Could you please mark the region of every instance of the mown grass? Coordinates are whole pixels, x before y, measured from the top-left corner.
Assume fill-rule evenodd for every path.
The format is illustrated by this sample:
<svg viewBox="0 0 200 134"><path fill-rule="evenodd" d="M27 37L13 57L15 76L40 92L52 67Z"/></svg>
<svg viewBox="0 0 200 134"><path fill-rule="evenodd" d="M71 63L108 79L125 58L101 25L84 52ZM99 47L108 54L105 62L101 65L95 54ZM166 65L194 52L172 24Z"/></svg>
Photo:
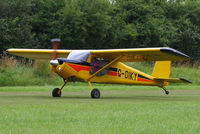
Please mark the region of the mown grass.
<svg viewBox="0 0 200 134"><path fill-rule="evenodd" d="M62 98L55 98L51 97L51 90L54 86L33 87L35 86L27 87L0 87L0 133L7 134L28 134L41 134L45 133L52 134L58 133L75 134L105 134L109 133L124 134L124 133L131 134L162 134L160 133L169 134L190 134L188 133L196 134L200 133L200 86L191 87L183 86L181 91L178 86L173 86L170 95L166 95L160 90L156 88L126 86L125 85L117 86L94 85L101 89L102 96L101 99L91 99L89 93L90 93L89 88L87 85L81 83L71 84L67 87L65 87Z"/></svg>
<svg viewBox="0 0 200 134"><path fill-rule="evenodd" d="M94 83L92 84L94 88L97 88L103 91L107 91L114 90L112 91L129 90L158 90L162 91L162 89L158 87L152 86L143 86L127 85L123 85L113 84L115 85L109 84L100 84ZM19 92L23 91L27 92L36 91L46 92L47 91L51 92L54 88L61 87L57 85L47 85L45 86L10 86L0 87L0 91L7 92ZM84 91L89 91L90 89L88 84L87 83L79 82L70 82L62 89L65 91L71 91L75 92ZM173 85L166 87L169 90L178 90L176 89L183 90L195 90L200 89L200 86L198 85L193 85L188 84L184 85Z"/></svg>

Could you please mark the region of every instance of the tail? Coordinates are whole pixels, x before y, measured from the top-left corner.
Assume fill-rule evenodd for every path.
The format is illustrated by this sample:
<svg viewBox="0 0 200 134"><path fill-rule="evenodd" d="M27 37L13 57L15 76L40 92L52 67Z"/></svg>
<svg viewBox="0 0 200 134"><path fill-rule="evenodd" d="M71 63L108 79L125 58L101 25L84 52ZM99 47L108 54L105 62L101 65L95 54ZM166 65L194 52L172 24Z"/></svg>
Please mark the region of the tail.
<svg viewBox="0 0 200 134"><path fill-rule="evenodd" d="M154 78L154 80L160 81L164 82L166 86L167 86L169 82L172 83L191 83L191 82L183 78L168 78L170 77L170 73L171 61L156 61L152 74L152 75Z"/></svg>
<svg viewBox="0 0 200 134"><path fill-rule="evenodd" d="M153 71L152 76L156 78L169 78L170 74L170 71L171 61L156 61Z"/></svg>

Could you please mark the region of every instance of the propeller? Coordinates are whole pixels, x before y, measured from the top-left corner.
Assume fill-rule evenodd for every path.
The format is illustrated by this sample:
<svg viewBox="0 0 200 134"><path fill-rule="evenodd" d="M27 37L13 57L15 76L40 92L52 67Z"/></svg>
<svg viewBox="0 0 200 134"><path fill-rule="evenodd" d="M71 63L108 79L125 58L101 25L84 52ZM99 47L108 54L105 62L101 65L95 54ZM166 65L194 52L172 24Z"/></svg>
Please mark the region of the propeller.
<svg viewBox="0 0 200 134"><path fill-rule="evenodd" d="M54 51L53 50L52 60L50 62L51 65L56 67L58 65L57 54L56 50L58 49L59 45L61 40L58 38L53 38L55 39L51 39L52 47Z"/></svg>

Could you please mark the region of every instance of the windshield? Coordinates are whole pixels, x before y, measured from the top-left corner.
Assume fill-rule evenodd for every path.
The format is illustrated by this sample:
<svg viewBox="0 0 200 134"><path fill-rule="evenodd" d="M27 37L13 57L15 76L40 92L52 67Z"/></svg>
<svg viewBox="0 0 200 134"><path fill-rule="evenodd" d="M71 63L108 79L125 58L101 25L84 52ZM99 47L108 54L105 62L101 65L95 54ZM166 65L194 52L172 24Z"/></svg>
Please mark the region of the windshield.
<svg viewBox="0 0 200 134"><path fill-rule="evenodd" d="M72 50L69 55L68 54L67 60L74 60L80 62L86 62L87 61L90 54L90 51L88 50Z"/></svg>

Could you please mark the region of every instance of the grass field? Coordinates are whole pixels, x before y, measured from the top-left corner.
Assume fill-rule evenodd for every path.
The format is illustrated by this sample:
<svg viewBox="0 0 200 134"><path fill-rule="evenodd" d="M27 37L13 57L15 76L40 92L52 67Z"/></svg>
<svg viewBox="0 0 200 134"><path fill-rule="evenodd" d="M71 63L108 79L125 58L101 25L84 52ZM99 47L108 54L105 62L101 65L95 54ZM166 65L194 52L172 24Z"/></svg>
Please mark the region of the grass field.
<svg viewBox="0 0 200 134"><path fill-rule="evenodd" d="M51 98L51 91L55 86L9 87L0 87L0 133L5 134L53 134L57 133L76 134L123 134L127 133L144 134L200 134L200 86L172 86L167 89L171 89L170 95L166 96L163 91L156 87L152 87L115 85L93 85L101 90L102 99L91 99L90 94L89 87L84 84L76 83L64 88L63 96L60 98Z"/></svg>

